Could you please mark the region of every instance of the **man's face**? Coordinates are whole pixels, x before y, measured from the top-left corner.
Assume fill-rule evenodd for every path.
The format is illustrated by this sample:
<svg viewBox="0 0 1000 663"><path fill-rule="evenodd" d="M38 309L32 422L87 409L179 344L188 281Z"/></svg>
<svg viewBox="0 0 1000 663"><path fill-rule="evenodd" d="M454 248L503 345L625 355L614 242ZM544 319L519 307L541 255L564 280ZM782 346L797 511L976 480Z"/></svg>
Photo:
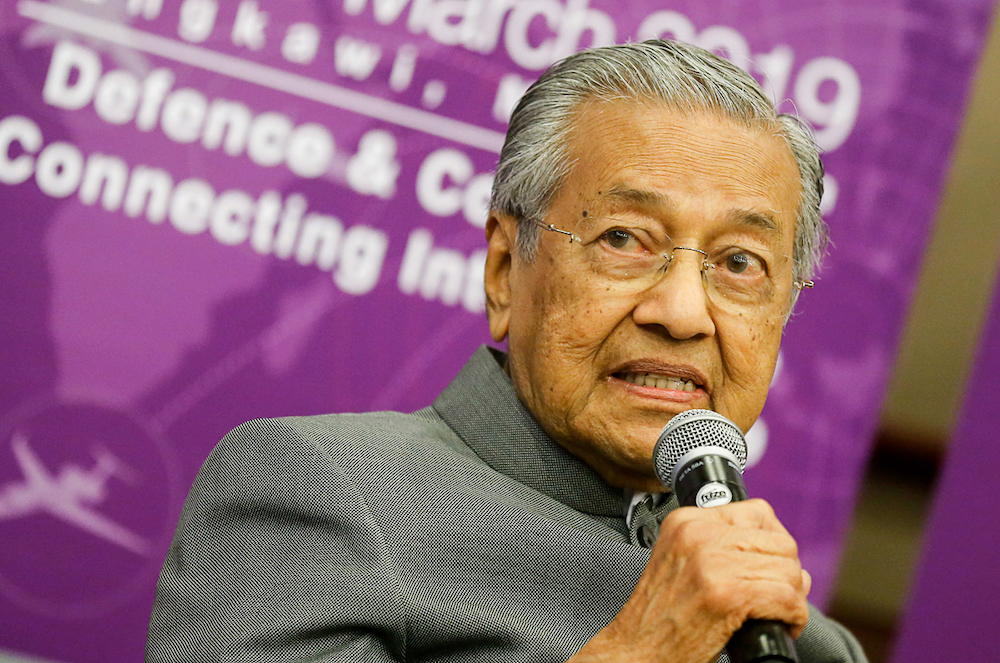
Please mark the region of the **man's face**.
<svg viewBox="0 0 1000 663"><path fill-rule="evenodd" d="M761 412L777 356L784 318L766 306L725 307L706 294L698 252L679 250L665 275L647 289L622 291L593 271L580 244L569 243L566 236L542 230L535 260L526 262L513 251L516 220L494 212L486 231L491 244L486 276L491 332L496 341L509 337L509 370L517 395L555 440L592 466L612 484L647 490L662 489L654 474L650 457L660 430L673 415L691 408L710 408L730 418L746 432ZM591 102L581 108L569 140L573 169L551 204L545 222L590 240L598 230L617 225L661 228L676 245L709 251L721 245L755 243L775 247L777 255L791 256L800 190L798 168L784 141L772 132L750 129L709 114L685 115L658 105L621 102ZM788 303L792 286L791 259L784 259L773 271L774 300Z"/></svg>

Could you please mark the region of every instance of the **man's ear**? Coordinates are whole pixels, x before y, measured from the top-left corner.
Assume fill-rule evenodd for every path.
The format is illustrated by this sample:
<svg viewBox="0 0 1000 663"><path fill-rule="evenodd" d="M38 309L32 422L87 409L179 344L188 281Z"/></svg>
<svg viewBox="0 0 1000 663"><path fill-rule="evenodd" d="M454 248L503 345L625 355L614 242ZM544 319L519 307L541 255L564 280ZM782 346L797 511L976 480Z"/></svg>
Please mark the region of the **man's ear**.
<svg viewBox="0 0 1000 663"><path fill-rule="evenodd" d="M509 330L511 310L511 292L510 275L514 251L516 250L516 219L493 209L488 218L485 231L488 244L484 278L487 313L491 335L494 341L499 342L505 338Z"/></svg>

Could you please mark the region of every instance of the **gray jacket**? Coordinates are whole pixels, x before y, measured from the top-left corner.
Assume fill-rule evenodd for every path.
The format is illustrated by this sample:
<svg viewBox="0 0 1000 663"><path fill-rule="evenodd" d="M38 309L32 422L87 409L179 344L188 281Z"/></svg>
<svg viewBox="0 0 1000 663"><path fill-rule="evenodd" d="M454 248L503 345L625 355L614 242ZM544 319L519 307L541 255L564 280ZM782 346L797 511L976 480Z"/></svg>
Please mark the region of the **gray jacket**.
<svg viewBox="0 0 1000 663"><path fill-rule="evenodd" d="M385 412L250 421L226 435L205 463L186 502L174 540L159 579L146 650L146 662L187 661L445 661L454 662L517 661L564 662L615 616L631 593L650 556L625 522L626 496L605 482L588 466L548 438L518 399L492 352L482 347L431 407L412 414ZM845 630L815 611L797 646L803 663L864 661L859 646Z"/></svg>

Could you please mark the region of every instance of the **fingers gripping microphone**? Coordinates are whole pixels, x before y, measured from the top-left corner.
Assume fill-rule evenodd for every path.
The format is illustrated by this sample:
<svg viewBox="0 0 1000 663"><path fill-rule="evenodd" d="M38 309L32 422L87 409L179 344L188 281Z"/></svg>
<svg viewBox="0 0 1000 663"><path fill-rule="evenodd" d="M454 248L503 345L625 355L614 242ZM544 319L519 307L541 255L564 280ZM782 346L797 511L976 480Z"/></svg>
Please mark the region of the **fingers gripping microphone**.
<svg viewBox="0 0 1000 663"><path fill-rule="evenodd" d="M747 499L747 493L742 478L742 472L746 464L747 448L742 432L732 421L712 411L693 409L674 416L661 432L653 452L655 470L662 484L670 486L682 506L713 507ZM786 625L781 622L768 620L747 620L728 642L726 650L733 663L798 663L797 655Z"/></svg>

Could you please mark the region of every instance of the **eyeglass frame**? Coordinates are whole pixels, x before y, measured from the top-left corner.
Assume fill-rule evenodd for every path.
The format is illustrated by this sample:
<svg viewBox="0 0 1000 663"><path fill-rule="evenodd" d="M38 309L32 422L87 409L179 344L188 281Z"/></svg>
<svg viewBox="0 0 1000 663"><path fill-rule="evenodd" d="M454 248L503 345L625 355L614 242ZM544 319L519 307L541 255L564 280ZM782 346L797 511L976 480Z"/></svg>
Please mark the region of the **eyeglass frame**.
<svg viewBox="0 0 1000 663"><path fill-rule="evenodd" d="M702 262L701 271L703 277L710 266L707 260L709 253L701 249L683 246L674 246L671 250L669 257L665 255L667 268L672 263L675 250L683 250L692 251L700 254L705 258ZM537 220L533 222L543 229L568 236L570 243L576 242L582 245L584 240L572 232L557 227L553 224L548 224ZM792 284L794 288L800 291L807 289L815 288L815 281L807 279L808 280L793 280Z"/></svg>

